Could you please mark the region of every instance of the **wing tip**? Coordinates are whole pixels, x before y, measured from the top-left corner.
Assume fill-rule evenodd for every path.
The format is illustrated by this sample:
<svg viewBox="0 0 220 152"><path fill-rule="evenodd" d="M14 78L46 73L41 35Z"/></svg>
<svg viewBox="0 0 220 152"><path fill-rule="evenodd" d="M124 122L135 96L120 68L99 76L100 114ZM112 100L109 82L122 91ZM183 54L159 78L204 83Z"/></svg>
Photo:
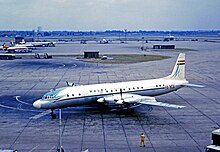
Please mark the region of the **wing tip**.
<svg viewBox="0 0 220 152"><path fill-rule="evenodd" d="M178 106L177 109L181 109L185 108L185 106Z"/></svg>

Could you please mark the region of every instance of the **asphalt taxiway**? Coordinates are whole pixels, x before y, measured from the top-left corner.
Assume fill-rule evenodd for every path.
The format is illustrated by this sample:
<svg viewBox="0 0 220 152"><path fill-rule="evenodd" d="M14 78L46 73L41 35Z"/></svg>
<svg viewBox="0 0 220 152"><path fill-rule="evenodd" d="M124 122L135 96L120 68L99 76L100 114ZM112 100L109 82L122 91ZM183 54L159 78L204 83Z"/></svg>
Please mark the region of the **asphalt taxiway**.
<svg viewBox="0 0 220 152"><path fill-rule="evenodd" d="M220 43L192 42L175 42L180 46L192 48L199 51L186 52L186 71L187 79L192 83L204 85L206 88L184 88L176 92L156 97L160 101L187 106L183 109L174 109L154 107L152 109L145 106L141 106L132 110L122 111L108 111L99 109L95 107L75 107L62 110L62 124L63 144L65 151L78 152L89 149L89 152L126 152L131 151L165 152L169 151L188 152L203 152L205 146L211 144L211 131L219 128L220 122L220 80L220 59ZM153 52L153 54L159 54L173 56L168 59L143 63L129 64L102 64L82 62L72 57L56 57L52 59L18 59L10 61L0 61L0 84L1 88L0 95L0 149L16 149L23 152L34 151L56 151L59 141L59 119L52 120L50 116L49 111L36 109L31 106L33 102L51 89L65 86L67 81L82 85L89 84L109 82L115 82L146 79L162 77L167 75L171 72L179 52ZM140 133L144 133L146 137L146 147L139 147ZM58 49L56 48L49 48L48 52ZM104 44L102 47L104 51L108 52L108 50L104 50Z"/></svg>

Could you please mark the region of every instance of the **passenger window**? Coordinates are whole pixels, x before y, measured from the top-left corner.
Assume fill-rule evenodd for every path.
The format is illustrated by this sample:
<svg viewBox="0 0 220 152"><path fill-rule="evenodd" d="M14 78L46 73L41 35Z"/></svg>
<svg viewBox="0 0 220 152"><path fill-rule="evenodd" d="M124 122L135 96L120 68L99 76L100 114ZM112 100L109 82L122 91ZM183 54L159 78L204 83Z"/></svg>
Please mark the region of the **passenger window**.
<svg viewBox="0 0 220 152"><path fill-rule="evenodd" d="M68 97L69 97L68 93L67 96Z"/></svg>
<svg viewBox="0 0 220 152"><path fill-rule="evenodd" d="M71 95L74 96L74 94Z"/></svg>
<svg viewBox="0 0 220 152"><path fill-rule="evenodd" d="M79 95L80 96L81 96L80 92Z"/></svg>

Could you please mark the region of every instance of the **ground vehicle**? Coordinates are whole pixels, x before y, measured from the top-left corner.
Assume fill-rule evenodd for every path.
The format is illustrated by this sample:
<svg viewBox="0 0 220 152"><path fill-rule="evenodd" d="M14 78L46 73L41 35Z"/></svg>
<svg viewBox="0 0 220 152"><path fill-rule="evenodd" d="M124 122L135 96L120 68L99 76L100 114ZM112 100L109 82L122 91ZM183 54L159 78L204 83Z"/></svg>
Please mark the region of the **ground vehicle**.
<svg viewBox="0 0 220 152"><path fill-rule="evenodd" d="M210 145L206 147L205 152L220 152L220 146L214 145Z"/></svg>
<svg viewBox="0 0 220 152"><path fill-rule="evenodd" d="M213 141L212 145L210 145L205 148L205 152L220 152L220 129L219 129L212 131L212 141Z"/></svg>

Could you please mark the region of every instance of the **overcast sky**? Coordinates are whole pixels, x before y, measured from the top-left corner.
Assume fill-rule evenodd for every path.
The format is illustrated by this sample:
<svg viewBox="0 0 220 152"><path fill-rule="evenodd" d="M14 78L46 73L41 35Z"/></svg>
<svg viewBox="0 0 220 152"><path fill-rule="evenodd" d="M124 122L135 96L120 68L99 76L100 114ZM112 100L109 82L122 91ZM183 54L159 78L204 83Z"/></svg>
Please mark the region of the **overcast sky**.
<svg viewBox="0 0 220 152"><path fill-rule="evenodd" d="M0 0L1 9L0 10L0 30L36 30L38 26L41 26L43 30L99 30L114 29L121 30L125 29L132 30L207 30L220 30L220 0Z"/></svg>

